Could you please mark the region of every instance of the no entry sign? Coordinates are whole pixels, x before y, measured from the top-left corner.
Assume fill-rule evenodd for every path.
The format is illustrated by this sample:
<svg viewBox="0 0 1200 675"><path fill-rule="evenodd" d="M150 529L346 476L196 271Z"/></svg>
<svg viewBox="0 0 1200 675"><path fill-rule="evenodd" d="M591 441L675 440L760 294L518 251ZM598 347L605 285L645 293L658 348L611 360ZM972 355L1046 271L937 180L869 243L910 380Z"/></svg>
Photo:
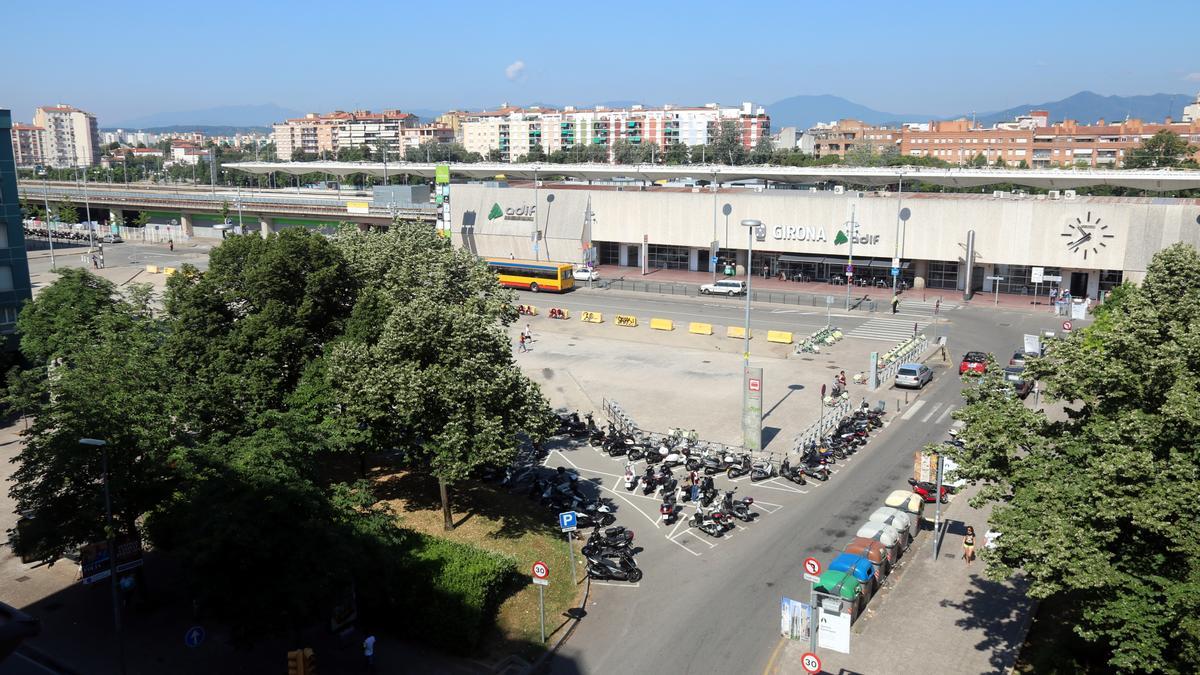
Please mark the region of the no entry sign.
<svg viewBox="0 0 1200 675"><path fill-rule="evenodd" d="M804 560L803 566L806 574L817 576L821 573L821 566L818 560L812 557L809 557Z"/></svg>
<svg viewBox="0 0 1200 675"><path fill-rule="evenodd" d="M1062 327L1063 331L1068 332L1072 330L1072 325L1071 321L1068 320L1063 322Z"/></svg>

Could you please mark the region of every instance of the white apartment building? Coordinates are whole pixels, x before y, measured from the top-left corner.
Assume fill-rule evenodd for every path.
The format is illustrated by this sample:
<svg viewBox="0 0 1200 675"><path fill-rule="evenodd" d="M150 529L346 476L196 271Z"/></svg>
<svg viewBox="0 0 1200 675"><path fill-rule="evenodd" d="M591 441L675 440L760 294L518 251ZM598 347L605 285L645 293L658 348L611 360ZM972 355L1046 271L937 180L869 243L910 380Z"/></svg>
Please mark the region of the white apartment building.
<svg viewBox="0 0 1200 675"><path fill-rule="evenodd" d="M99 161L100 142L97 123L94 115L70 106L60 104L55 106L45 106L37 108L34 119L34 126L43 127L42 152L46 163L52 167L57 168L94 165Z"/></svg>
<svg viewBox="0 0 1200 675"><path fill-rule="evenodd" d="M496 149L504 161L511 161L528 154L533 146L539 145L547 154L579 144L611 145L619 141L653 145L663 148L673 143L695 146L709 144L723 122L730 121L736 124L741 141L746 148L753 148L762 138L770 138L770 120L764 109L748 102L739 107L722 107L714 103L699 107L664 106L660 108L647 108L638 104L627 108L609 108L579 109L569 106L560 111L537 108L522 109L503 104L499 110L454 114L461 140L467 151L486 155Z"/></svg>
<svg viewBox="0 0 1200 675"><path fill-rule="evenodd" d="M44 128L34 125L27 125L14 123L10 129L15 166L20 167L33 167L44 163L43 145L45 132Z"/></svg>

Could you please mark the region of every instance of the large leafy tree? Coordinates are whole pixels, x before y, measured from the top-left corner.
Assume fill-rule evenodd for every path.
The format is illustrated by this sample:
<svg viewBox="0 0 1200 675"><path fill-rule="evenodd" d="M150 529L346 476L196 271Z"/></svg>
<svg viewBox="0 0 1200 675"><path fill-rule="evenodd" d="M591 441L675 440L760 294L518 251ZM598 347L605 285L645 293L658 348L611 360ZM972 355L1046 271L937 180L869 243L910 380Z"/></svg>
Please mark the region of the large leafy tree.
<svg viewBox="0 0 1200 675"><path fill-rule="evenodd" d="M1152 137L1143 140L1139 146L1128 153L1122 166L1127 169L1152 168L1174 168L1186 164L1194 168L1195 163L1192 158L1197 151L1197 147L1190 144L1174 132L1165 129L1155 133Z"/></svg>
<svg viewBox="0 0 1200 675"><path fill-rule="evenodd" d="M347 425L365 423L372 446L406 448L414 462L428 467L440 482L446 529L453 528L448 487L482 465L510 461L523 431L538 435L547 431L548 405L538 389L515 365L505 327L516 319L511 292L501 288L486 264L464 250L458 250L429 227L415 223L400 223L385 233L344 230L335 242L348 261L350 270L362 291L344 337L330 351L328 368L337 404Z"/></svg>
<svg viewBox="0 0 1200 675"><path fill-rule="evenodd" d="M104 539L101 452L78 445L81 438L98 438L107 441L113 513L117 533L137 533L137 520L170 490L172 472L165 457L176 436L168 363L163 350L163 326L149 311L149 293L140 288L126 298L114 298L112 285L80 269L64 275L26 306L18 321L24 352L35 365L27 371L10 373L8 403L31 417L10 492L19 510L32 512L34 529L22 534L22 551L51 562L76 545ZM27 532L35 541L24 540Z"/></svg>
<svg viewBox="0 0 1200 675"><path fill-rule="evenodd" d="M204 438L214 431L240 435L257 427L263 413L281 409L308 366L340 334L353 302L354 283L339 252L323 236L297 228L289 228L264 239L257 235L233 236L212 252L208 270L203 273L188 265L168 281L165 304L172 320L168 352L178 367L178 385L189 427Z"/></svg>
<svg viewBox="0 0 1200 675"><path fill-rule="evenodd" d="M976 501L995 503L990 525L1001 533L996 550L985 552L989 573L1000 576L1019 568L1028 575L1034 597L1069 594L1078 610L1075 631L1108 652L1111 664L1120 671L1195 672L1200 668L1200 502L1200 286L1200 255L1189 245L1177 244L1156 254L1141 287L1126 286L1110 297L1096 324L1055 343L1044 358L1033 360L1028 367L1051 399L1066 403L1067 419L1049 419L991 391L999 376L987 376L980 387L967 389L968 405L957 415L967 423L960 435L967 448L952 453L960 465L959 475L985 484Z"/></svg>

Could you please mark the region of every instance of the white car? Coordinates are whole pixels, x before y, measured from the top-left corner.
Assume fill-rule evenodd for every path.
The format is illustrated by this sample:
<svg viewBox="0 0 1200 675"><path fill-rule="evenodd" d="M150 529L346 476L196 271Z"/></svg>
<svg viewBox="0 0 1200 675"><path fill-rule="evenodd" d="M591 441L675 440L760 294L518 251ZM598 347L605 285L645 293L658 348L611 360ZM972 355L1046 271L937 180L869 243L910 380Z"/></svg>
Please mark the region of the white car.
<svg viewBox="0 0 1200 675"><path fill-rule="evenodd" d="M895 387L911 387L920 389L932 380L932 370L923 364L907 363L899 366L896 372L894 383Z"/></svg>
<svg viewBox="0 0 1200 675"><path fill-rule="evenodd" d="M702 285L700 288L700 293L706 295L724 295L731 296L744 294L746 291L746 285L745 281L737 280L720 280L715 283Z"/></svg>
<svg viewBox="0 0 1200 675"><path fill-rule="evenodd" d="M584 267L576 267L573 272L574 279L578 281L596 281L600 279L599 272L593 269L589 269Z"/></svg>

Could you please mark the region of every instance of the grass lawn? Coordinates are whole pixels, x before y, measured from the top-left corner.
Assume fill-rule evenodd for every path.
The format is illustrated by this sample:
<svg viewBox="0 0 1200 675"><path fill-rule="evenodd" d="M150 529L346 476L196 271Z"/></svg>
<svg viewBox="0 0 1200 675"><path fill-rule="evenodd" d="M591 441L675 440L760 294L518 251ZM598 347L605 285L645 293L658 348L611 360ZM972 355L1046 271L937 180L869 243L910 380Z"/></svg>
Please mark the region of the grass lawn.
<svg viewBox="0 0 1200 675"><path fill-rule="evenodd" d="M547 642L551 644L566 627L565 611L578 603L584 584L573 584L565 538L558 530L554 515L519 494L513 495L498 487L487 484L467 483L450 489L450 498L456 528L448 533L444 529L437 482L429 476L402 472L376 474L379 497L397 512L401 526L432 535L470 544L515 558L518 572L528 580L533 563L540 560L550 567L550 585L544 589ZM488 659L499 659L509 654L516 654L528 660L536 657L545 649L540 641L537 586L526 582L510 594L500 605L496 619L497 631L483 644ZM584 574L578 542L574 542L578 577L582 583Z"/></svg>

